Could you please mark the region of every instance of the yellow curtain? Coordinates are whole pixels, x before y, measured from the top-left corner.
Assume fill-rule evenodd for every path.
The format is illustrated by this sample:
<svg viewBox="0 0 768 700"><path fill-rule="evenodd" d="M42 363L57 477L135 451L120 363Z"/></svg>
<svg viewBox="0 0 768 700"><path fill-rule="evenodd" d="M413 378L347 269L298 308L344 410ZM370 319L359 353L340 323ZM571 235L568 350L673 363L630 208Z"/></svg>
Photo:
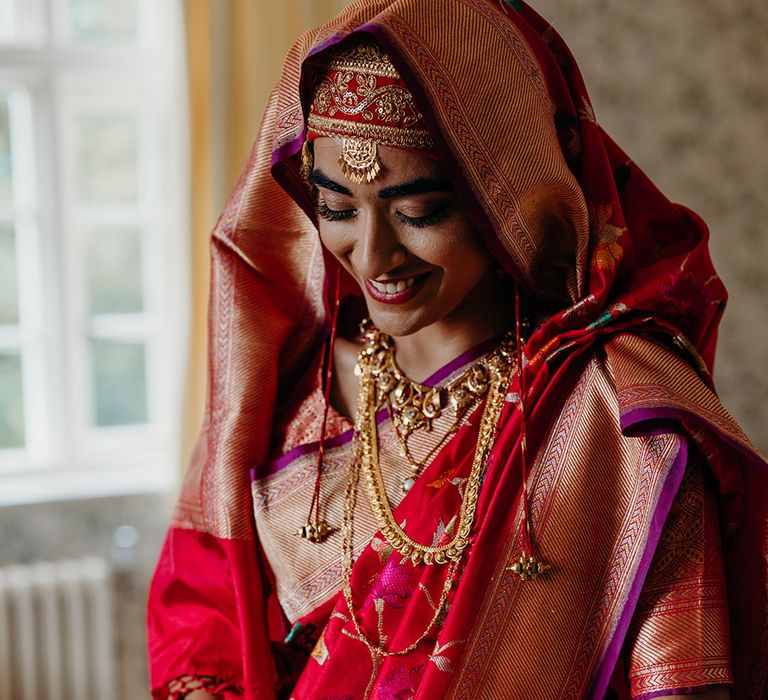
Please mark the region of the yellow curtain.
<svg viewBox="0 0 768 700"><path fill-rule="evenodd" d="M191 127L191 242L192 316L182 437L182 453L186 465L202 421L207 380L208 235L240 170L259 124L269 91L278 78L285 53L300 33L331 18L348 4L350 0L184 0Z"/></svg>

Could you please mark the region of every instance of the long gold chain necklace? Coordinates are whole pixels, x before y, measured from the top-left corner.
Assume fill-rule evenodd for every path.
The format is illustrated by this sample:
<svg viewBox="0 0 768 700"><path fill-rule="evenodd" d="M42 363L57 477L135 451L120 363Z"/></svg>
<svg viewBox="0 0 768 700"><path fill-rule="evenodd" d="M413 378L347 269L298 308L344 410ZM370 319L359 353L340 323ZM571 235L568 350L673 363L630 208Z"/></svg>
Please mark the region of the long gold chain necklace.
<svg viewBox="0 0 768 700"><path fill-rule="evenodd" d="M425 545L411 538L396 521L387 495L379 461L376 409L381 398L382 384L380 377L390 366L391 345L383 346L383 335L378 330L368 328L366 332L366 342L358 357L358 366L360 370L360 389L356 430L360 444L360 461L366 477L371 504L382 533L392 547L402 555L410 557L413 563L439 564L458 561L469 542L469 533L475 517L480 486L513 369L514 345L505 338L496 350L472 368L474 375L486 378L482 387L477 383L478 391L487 395L474 456L461 504L456 534L450 542L440 545ZM411 404L424 415L424 400L419 404ZM394 387L386 380L384 386ZM436 403L430 401L429 406L436 407Z"/></svg>
<svg viewBox="0 0 768 700"><path fill-rule="evenodd" d="M368 649L375 663L380 657L405 655L415 650L430 634L443 614L464 553L469 543L469 534L475 518L480 487L504 402L513 367L514 351L506 341L486 359L482 371L487 373L488 381L484 391L487 395L471 470L461 504L456 535L450 542L442 545L426 545L413 540L396 521L387 496L379 463L376 414L379 399L376 367L382 367L376 330L366 333L367 343L359 355L360 387L355 435L357 444L345 495L342 523L342 547L343 593L357 637ZM386 641L383 630L382 610L377 607L379 644L371 641L363 631L355 611L351 581L354 553L353 549L354 531L353 524L361 467L366 473L370 500L382 533L394 550L411 559L413 565L449 563L441 593L431 620L417 639L403 648L395 651L385 649Z"/></svg>
<svg viewBox="0 0 768 700"><path fill-rule="evenodd" d="M356 504L360 470L360 442L352 465L345 495L342 523L342 546L343 592L349 614L358 638L368 649L375 664L377 658L388 656L400 656L409 654L417 648L429 635L438 622L445 609L450 592L458 570L459 560L452 562L447 572L440 596L431 619L420 636L413 642L400 650L392 651L384 648L385 638L382 626L381 610L376 609L379 616L378 633L379 640L378 644L371 641L363 631L355 611L351 581L354 553L353 539L354 539L353 517Z"/></svg>

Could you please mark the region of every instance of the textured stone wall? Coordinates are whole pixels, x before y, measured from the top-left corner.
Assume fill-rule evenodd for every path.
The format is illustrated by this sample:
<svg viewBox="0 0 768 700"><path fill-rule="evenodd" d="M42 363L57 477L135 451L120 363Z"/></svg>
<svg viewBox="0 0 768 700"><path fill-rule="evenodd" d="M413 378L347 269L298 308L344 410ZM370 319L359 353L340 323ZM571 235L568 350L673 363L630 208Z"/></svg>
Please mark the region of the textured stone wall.
<svg viewBox="0 0 768 700"><path fill-rule="evenodd" d="M721 330L715 380L723 401L765 455L768 451L768 82L768 4L763 0L741 0L731 3L703 0L649 0L640 3L623 0L528 0L566 39L581 68L600 123L671 199L684 204L701 214L711 227L712 258L731 295Z"/></svg>

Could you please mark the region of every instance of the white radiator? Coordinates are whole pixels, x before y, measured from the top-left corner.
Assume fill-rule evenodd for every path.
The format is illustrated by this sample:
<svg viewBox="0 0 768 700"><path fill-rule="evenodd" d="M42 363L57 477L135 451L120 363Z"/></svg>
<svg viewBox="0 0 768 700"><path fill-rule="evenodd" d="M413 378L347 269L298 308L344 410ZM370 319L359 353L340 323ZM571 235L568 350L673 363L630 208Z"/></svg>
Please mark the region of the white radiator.
<svg viewBox="0 0 768 700"><path fill-rule="evenodd" d="M14 565L0 568L0 700L103 700L118 695L115 671L110 569L106 561L96 558L49 563L42 562L27 566Z"/></svg>

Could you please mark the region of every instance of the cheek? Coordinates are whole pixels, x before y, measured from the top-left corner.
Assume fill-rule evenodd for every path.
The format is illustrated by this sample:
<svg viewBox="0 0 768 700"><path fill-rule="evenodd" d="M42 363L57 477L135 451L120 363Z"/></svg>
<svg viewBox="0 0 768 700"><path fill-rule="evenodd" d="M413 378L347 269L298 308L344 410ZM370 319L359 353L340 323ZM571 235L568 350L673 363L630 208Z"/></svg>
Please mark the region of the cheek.
<svg viewBox="0 0 768 700"><path fill-rule="evenodd" d="M339 231L338 227L330 226L320 222L319 229L319 234L322 245L332 254L341 260L349 247L349 243L343 233Z"/></svg>
<svg viewBox="0 0 768 700"><path fill-rule="evenodd" d="M461 227L456 230L448 231L436 241L432 248L432 255L435 262L445 269L462 278L474 278L482 274L493 265L493 258L476 232Z"/></svg>

